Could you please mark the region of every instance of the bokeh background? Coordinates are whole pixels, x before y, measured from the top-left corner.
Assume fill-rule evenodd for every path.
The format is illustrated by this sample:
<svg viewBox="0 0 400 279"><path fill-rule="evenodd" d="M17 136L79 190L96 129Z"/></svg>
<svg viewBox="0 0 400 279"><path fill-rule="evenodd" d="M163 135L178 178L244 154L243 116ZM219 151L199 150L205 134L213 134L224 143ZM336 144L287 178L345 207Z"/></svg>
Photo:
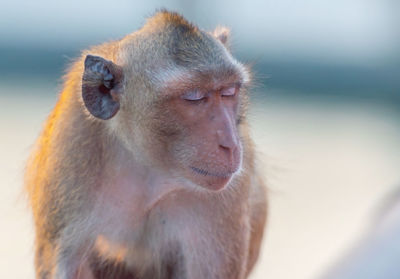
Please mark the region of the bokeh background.
<svg viewBox="0 0 400 279"><path fill-rule="evenodd" d="M64 69L85 48L108 40L117 39L139 28L156 9L163 7L180 12L204 29L211 30L218 24L232 28L232 50L239 60L253 65L256 86L253 91L250 115L252 130L269 188L270 208L269 222L261 257L251 278L304 279L318 278L341 268L343 262L355 258L353 251L369 245L364 241L380 229L379 220L386 216L385 210L400 212L399 203L394 196L400 185L400 2L396 0L305 0L191 1L131 1L125 0L103 1L0 0L0 227L0 278L33 278L33 228L22 191L22 177L24 162L45 118L51 110L60 91Z"/></svg>

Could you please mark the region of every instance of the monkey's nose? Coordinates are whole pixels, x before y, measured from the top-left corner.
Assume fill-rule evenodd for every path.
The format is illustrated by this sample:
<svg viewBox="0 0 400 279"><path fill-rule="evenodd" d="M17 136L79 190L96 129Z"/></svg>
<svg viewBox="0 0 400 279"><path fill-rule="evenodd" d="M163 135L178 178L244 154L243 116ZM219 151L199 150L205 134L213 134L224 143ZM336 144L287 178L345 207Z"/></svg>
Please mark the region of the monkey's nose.
<svg viewBox="0 0 400 279"><path fill-rule="evenodd" d="M229 151L232 152L237 148L237 141L234 135L231 133L224 132L223 130L217 130L218 141L219 145L221 148Z"/></svg>

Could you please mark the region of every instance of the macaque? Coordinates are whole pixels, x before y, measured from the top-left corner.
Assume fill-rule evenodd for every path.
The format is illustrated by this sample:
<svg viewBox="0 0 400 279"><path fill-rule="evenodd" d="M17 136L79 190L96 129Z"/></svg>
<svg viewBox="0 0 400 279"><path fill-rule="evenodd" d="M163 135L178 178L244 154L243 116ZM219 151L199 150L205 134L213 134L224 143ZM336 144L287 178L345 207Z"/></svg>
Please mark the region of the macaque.
<svg viewBox="0 0 400 279"><path fill-rule="evenodd" d="M142 28L118 41L109 42L83 52L66 74L64 86L54 109L51 113L29 159L26 171L26 186L34 217L35 231L35 261L36 279L157 278L193 279L214 278L226 279L247 278L258 257L266 218L266 191L261 176L256 170L255 153L246 118L250 70L233 58L228 48L229 30L222 27L208 33L191 24L179 14L163 10L148 19Z"/></svg>

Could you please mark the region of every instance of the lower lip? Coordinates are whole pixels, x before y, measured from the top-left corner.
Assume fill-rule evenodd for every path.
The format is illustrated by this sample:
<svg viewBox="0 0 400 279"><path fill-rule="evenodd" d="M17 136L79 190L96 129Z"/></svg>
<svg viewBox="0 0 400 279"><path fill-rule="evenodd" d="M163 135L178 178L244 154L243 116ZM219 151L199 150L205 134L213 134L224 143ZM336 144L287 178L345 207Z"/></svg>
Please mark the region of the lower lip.
<svg viewBox="0 0 400 279"><path fill-rule="evenodd" d="M219 179L229 179L232 175L235 172L219 173L212 173L195 167L191 167L192 171L198 174L208 177L213 177Z"/></svg>
<svg viewBox="0 0 400 279"><path fill-rule="evenodd" d="M234 173L218 174L214 174L208 173L202 170L197 168L191 167L192 171L200 176L204 177L206 179L206 183L205 184L201 183L203 187L209 190L216 191L222 190L229 182L233 174Z"/></svg>

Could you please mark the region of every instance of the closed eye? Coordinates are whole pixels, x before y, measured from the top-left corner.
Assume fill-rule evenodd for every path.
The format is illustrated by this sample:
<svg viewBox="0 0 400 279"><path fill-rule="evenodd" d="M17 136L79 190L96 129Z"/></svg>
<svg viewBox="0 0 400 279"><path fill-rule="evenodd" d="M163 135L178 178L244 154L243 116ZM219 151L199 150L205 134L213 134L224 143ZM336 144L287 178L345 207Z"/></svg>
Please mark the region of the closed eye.
<svg viewBox="0 0 400 279"><path fill-rule="evenodd" d="M221 96L226 97L231 97L235 96L239 88L239 86L238 85L234 85L226 88L223 88L220 92Z"/></svg>
<svg viewBox="0 0 400 279"><path fill-rule="evenodd" d="M183 94L181 97L183 99L190 102L197 103L206 99L206 95L202 92L199 90L195 90L193 91L189 91Z"/></svg>
<svg viewBox="0 0 400 279"><path fill-rule="evenodd" d="M195 90L193 91L189 91L185 93L180 97L183 99L189 101L199 101L204 99L205 98L205 94L199 90Z"/></svg>

